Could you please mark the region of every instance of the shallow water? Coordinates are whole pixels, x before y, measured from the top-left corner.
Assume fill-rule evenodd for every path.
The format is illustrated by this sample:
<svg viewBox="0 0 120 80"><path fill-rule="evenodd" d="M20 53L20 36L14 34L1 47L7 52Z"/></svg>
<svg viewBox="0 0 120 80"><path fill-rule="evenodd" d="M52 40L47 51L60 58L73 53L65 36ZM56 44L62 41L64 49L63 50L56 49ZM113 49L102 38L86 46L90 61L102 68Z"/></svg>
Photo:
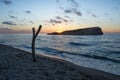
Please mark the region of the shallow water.
<svg viewBox="0 0 120 80"><path fill-rule="evenodd" d="M38 36L36 40L36 52L39 54L49 55L56 56L61 58L72 62L78 65L80 65L86 67L92 68L104 71L119 75L120 75L120 34L106 34L102 35L84 36L79 36L61 35L48 35L42 34ZM0 34L0 44L4 44L19 48L24 50L31 51L31 43L32 35L30 34Z"/></svg>

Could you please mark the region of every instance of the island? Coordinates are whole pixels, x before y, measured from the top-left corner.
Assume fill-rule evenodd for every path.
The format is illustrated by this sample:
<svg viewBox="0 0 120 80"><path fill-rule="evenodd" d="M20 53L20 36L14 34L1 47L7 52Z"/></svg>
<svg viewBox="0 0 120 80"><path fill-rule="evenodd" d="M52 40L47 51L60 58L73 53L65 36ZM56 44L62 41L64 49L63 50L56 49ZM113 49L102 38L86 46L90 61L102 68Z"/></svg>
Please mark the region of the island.
<svg viewBox="0 0 120 80"><path fill-rule="evenodd" d="M91 28L86 28L73 30L64 31L60 33L56 32L50 33L47 34L50 35L103 35L102 29L99 27L89 27Z"/></svg>

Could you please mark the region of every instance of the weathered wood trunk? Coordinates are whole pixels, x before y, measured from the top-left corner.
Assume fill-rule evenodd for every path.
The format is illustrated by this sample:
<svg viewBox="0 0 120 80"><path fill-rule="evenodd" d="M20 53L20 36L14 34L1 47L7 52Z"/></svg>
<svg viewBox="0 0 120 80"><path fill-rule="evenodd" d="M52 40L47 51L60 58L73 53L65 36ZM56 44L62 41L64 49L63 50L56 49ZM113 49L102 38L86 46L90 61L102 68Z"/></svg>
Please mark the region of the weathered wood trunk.
<svg viewBox="0 0 120 80"><path fill-rule="evenodd" d="M32 40L32 57L34 62L36 62L35 53L35 42L36 38L42 27L42 25L40 25L37 31L38 32L35 32L35 28L32 28L33 35Z"/></svg>

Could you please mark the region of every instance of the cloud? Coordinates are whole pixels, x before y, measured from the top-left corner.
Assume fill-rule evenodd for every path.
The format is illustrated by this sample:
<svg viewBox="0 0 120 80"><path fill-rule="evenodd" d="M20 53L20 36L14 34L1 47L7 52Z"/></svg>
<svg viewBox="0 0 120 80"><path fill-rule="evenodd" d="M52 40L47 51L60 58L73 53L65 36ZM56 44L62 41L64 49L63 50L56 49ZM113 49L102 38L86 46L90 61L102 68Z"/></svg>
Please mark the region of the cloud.
<svg viewBox="0 0 120 80"><path fill-rule="evenodd" d="M68 20L67 19L63 19L64 22L68 22Z"/></svg>
<svg viewBox="0 0 120 80"><path fill-rule="evenodd" d="M17 18L17 17L10 15L8 16L11 18Z"/></svg>
<svg viewBox="0 0 120 80"><path fill-rule="evenodd" d="M66 0L69 1L74 4L75 7L78 7L78 3L76 2L74 1L76 0Z"/></svg>
<svg viewBox="0 0 120 80"><path fill-rule="evenodd" d="M92 10L86 11L87 13L87 14L93 15L91 16L95 18L97 17L96 14L93 13Z"/></svg>
<svg viewBox="0 0 120 80"><path fill-rule="evenodd" d="M93 13L92 12L92 16L96 18L97 16Z"/></svg>
<svg viewBox="0 0 120 80"><path fill-rule="evenodd" d="M0 31L6 31L11 30L13 29L5 28L0 28Z"/></svg>
<svg viewBox="0 0 120 80"><path fill-rule="evenodd" d="M63 18L59 16L56 16L57 21L58 20L61 20L61 22L65 21L63 22L68 22L68 20Z"/></svg>
<svg viewBox="0 0 120 80"><path fill-rule="evenodd" d="M74 0L66 0L68 4L69 6L70 4L70 7L64 8L61 9L65 12L63 13L70 14L72 13L77 15L78 16L82 16L82 12L79 10L78 6L79 6L78 2L77 2ZM60 7L65 6L61 4L61 6L60 3L61 0L56 0L57 4L60 5Z"/></svg>
<svg viewBox="0 0 120 80"><path fill-rule="evenodd" d="M10 0L1 0L4 4L8 5L12 4L12 1Z"/></svg>
<svg viewBox="0 0 120 80"><path fill-rule="evenodd" d="M62 19L62 17L58 16L56 16L56 19Z"/></svg>
<svg viewBox="0 0 120 80"><path fill-rule="evenodd" d="M59 3L59 0L56 0L57 3Z"/></svg>
<svg viewBox="0 0 120 80"><path fill-rule="evenodd" d="M72 22L72 21L65 18L59 17L61 16L57 16L54 18L47 21L45 19L44 22L46 22L52 25L52 26L56 26L54 25L65 23Z"/></svg>
<svg viewBox="0 0 120 80"><path fill-rule="evenodd" d="M116 10L120 9L119 7L113 7L113 9L118 9Z"/></svg>
<svg viewBox="0 0 120 80"><path fill-rule="evenodd" d="M58 23L56 24L61 23L62 23L60 20L50 19L50 21L48 22L53 23Z"/></svg>
<svg viewBox="0 0 120 80"><path fill-rule="evenodd" d="M15 30L12 29L6 28L0 28L0 33L11 33Z"/></svg>
<svg viewBox="0 0 120 80"><path fill-rule="evenodd" d="M120 8L116 6L111 9L115 10L120 10Z"/></svg>
<svg viewBox="0 0 120 80"><path fill-rule="evenodd" d="M56 24L52 23L53 26L56 26L54 25Z"/></svg>
<svg viewBox="0 0 120 80"><path fill-rule="evenodd" d="M73 11L69 9L64 10L65 13L72 13Z"/></svg>
<svg viewBox="0 0 120 80"><path fill-rule="evenodd" d="M79 16L82 16L82 13L79 11L75 11L75 14Z"/></svg>
<svg viewBox="0 0 120 80"><path fill-rule="evenodd" d="M17 24L11 21L5 21L3 22L2 23L2 24L11 25L17 25Z"/></svg>
<svg viewBox="0 0 120 80"><path fill-rule="evenodd" d="M77 15L78 16L82 16L82 14L78 9L74 8L70 9L67 9L63 11L66 13L73 13Z"/></svg>
<svg viewBox="0 0 120 80"><path fill-rule="evenodd" d="M24 12L26 12L26 13L30 14L32 12L28 10Z"/></svg>
<svg viewBox="0 0 120 80"><path fill-rule="evenodd" d="M74 13L79 16L82 16L82 13L79 11L75 9L74 8Z"/></svg>
<svg viewBox="0 0 120 80"><path fill-rule="evenodd" d="M53 19L51 19L48 21L46 22L53 24L51 25L55 26L55 24L62 24L60 23L64 22L66 23L70 21L66 19L59 16L57 16Z"/></svg>
<svg viewBox="0 0 120 80"><path fill-rule="evenodd" d="M29 22L32 24L34 24L34 22L30 20Z"/></svg>
<svg viewBox="0 0 120 80"><path fill-rule="evenodd" d="M68 16L63 16L66 18L71 18Z"/></svg>

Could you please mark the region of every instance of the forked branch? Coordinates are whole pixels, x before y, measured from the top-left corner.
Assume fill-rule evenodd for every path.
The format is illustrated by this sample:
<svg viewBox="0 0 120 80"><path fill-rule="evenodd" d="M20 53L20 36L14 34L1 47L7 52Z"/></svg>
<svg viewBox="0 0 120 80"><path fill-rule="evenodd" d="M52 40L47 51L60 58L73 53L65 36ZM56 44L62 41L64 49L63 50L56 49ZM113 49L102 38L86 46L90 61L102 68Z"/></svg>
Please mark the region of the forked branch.
<svg viewBox="0 0 120 80"><path fill-rule="evenodd" d="M35 32L35 28L32 28L33 35L32 40L32 57L34 62L36 62L35 53L35 42L36 38L42 27L42 25L40 25L37 31L38 32Z"/></svg>

